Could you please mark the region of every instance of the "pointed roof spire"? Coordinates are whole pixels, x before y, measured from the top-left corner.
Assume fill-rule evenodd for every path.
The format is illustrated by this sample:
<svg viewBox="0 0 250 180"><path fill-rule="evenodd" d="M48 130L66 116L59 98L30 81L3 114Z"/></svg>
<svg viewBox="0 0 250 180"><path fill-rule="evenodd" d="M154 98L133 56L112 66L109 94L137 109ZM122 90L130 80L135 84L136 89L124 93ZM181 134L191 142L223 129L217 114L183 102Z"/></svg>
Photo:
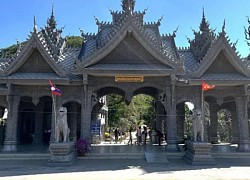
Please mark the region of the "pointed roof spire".
<svg viewBox="0 0 250 180"><path fill-rule="evenodd" d="M51 16L47 21L48 26L52 28L53 29L57 28L56 27L56 21L54 15L54 5L52 5L52 11Z"/></svg>
<svg viewBox="0 0 250 180"><path fill-rule="evenodd" d="M222 33L225 34L226 33L225 30L226 22L225 18L223 24L222 29Z"/></svg>
<svg viewBox="0 0 250 180"><path fill-rule="evenodd" d="M206 20L204 9L204 6L203 8L203 12L202 21L200 25L200 31L205 32L205 31L209 31L209 24Z"/></svg>
<svg viewBox="0 0 250 180"><path fill-rule="evenodd" d="M122 0L122 7L124 12L129 14L132 15L134 11L135 2L137 1L134 0Z"/></svg>
<svg viewBox="0 0 250 180"><path fill-rule="evenodd" d="M33 24L34 22L33 27L33 31L36 32L37 32L37 30L36 19L34 15L34 19Z"/></svg>

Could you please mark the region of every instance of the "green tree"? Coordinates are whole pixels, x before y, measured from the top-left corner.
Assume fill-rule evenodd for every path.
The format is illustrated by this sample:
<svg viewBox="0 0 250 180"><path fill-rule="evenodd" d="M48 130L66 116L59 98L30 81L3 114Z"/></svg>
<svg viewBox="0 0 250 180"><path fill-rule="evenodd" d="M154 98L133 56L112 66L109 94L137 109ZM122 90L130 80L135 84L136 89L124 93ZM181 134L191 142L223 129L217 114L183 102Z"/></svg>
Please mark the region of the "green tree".
<svg viewBox="0 0 250 180"><path fill-rule="evenodd" d="M248 19L248 27L246 27L248 28L244 27L245 38L248 46L250 46L250 21L249 17L247 17ZM250 59L250 53L247 58Z"/></svg>
<svg viewBox="0 0 250 180"><path fill-rule="evenodd" d="M129 105L127 105L121 95L112 94L107 96L107 100L109 109L108 118L109 118L110 126L114 127L118 125L123 127L124 128L128 128L131 126L135 127L138 124L150 124L150 121L154 119L155 115L155 111L153 105L153 101L155 100L151 97L143 94L138 95L134 97Z"/></svg>
<svg viewBox="0 0 250 180"><path fill-rule="evenodd" d="M0 57L11 57L15 56L19 47L19 45L17 44L16 44L9 46L10 47L0 49ZM83 41L82 37L78 36L68 36L67 39L66 43L68 47L81 47ZM22 42L21 44L22 46L27 42Z"/></svg>
<svg viewBox="0 0 250 180"><path fill-rule="evenodd" d="M0 50L0 57L11 57L15 56L16 52L17 52L18 46L16 43L15 45L13 45L9 47L1 49Z"/></svg>
<svg viewBox="0 0 250 180"><path fill-rule="evenodd" d="M67 36L67 41L66 42L67 46L72 47L81 47L83 41L82 37L78 36L69 36L68 38Z"/></svg>

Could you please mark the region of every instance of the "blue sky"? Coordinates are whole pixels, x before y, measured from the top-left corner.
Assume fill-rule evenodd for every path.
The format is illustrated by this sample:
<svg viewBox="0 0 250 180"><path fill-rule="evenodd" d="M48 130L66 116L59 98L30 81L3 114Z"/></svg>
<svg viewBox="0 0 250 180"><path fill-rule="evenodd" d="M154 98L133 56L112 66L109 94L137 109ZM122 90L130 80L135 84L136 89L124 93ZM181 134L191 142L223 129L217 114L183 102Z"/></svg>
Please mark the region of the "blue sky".
<svg viewBox="0 0 250 180"><path fill-rule="evenodd" d="M28 36L33 27L33 17L36 16L37 25L39 28L45 26L47 20L51 13L52 5L54 3L54 12L58 24L57 28L65 27L63 36L72 35L80 35L79 28L83 29L86 32L97 33L97 27L94 18L95 15L100 21L111 21L111 17L109 9L116 10L121 10L121 0L36 0L0 0L0 48L4 48L16 43L16 39L23 42ZM232 43L236 42L238 39L237 49L243 57L247 56L249 52L249 48L246 43L244 35L244 30L243 26L248 26L247 20L246 16L250 16L250 0L164 0L136 0L135 10L143 11L144 9L149 8L145 17L146 22L156 21L163 16L160 30L162 34L171 33L178 27L179 27L175 41L178 47L186 47L189 45L186 37L193 39L193 33L191 29L198 30L201 20L203 6L205 10L205 15L210 24L211 28L216 29L216 32L220 32L225 18L226 20L226 31Z"/></svg>

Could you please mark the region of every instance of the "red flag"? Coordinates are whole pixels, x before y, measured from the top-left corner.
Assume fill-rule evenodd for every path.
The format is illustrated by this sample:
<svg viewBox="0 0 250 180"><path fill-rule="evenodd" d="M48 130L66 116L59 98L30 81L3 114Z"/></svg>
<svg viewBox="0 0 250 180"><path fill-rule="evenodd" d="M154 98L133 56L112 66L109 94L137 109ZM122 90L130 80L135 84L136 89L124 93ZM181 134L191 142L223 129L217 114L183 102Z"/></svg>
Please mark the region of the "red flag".
<svg viewBox="0 0 250 180"><path fill-rule="evenodd" d="M202 79L202 85L201 83L202 87L203 92L204 91L212 89L216 86L214 85L206 84Z"/></svg>
<svg viewBox="0 0 250 180"><path fill-rule="evenodd" d="M62 94L60 89L56 88L50 80L49 79L49 83L51 87L51 94L58 96L62 96L60 95Z"/></svg>

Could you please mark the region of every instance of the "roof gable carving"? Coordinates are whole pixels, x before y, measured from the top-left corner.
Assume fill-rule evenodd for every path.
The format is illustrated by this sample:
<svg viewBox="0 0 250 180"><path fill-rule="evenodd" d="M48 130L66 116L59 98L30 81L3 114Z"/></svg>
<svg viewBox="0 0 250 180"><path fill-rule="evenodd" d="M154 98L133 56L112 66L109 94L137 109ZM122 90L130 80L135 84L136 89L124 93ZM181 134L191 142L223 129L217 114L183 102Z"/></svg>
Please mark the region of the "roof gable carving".
<svg viewBox="0 0 250 180"><path fill-rule="evenodd" d="M229 61L226 55L225 56L223 49L218 55L211 65L210 66L204 73L204 74L211 73L239 73L235 68L230 62L230 59Z"/></svg>
<svg viewBox="0 0 250 180"><path fill-rule="evenodd" d="M54 71L51 67L42 56L39 52L38 50L34 50L34 51L26 61L16 72L19 73L53 73Z"/></svg>
<svg viewBox="0 0 250 180"><path fill-rule="evenodd" d="M22 50L9 66L5 69L4 73L5 75L9 75L14 73L18 71L20 68L20 71L24 70L23 68L27 66L30 62L31 57L35 51L37 51L41 54L38 56L43 58L42 59L46 61L46 62L56 74L62 77L65 77L66 75L62 68L55 62L51 54L49 53L48 52L40 40L41 34L37 33L38 32L33 32L31 37L27 43L25 45Z"/></svg>
<svg viewBox="0 0 250 180"><path fill-rule="evenodd" d="M163 65L164 64L160 62L147 51L133 36L126 36L124 40L120 42L120 44L112 51L105 57L96 64L161 64Z"/></svg>
<svg viewBox="0 0 250 180"><path fill-rule="evenodd" d="M235 51L235 47L229 43L229 41L226 36L224 29L223 30L219 36L212 45L200 63L198 68L192 73L192 76L196 78L200 78L206 73L212 72L223 73L233 73L237 72L237 73L245 76L250 77L250 72L248 69L249 65L242 61ZM220 69L219 66L224 66L224 68Z"/></svg>

